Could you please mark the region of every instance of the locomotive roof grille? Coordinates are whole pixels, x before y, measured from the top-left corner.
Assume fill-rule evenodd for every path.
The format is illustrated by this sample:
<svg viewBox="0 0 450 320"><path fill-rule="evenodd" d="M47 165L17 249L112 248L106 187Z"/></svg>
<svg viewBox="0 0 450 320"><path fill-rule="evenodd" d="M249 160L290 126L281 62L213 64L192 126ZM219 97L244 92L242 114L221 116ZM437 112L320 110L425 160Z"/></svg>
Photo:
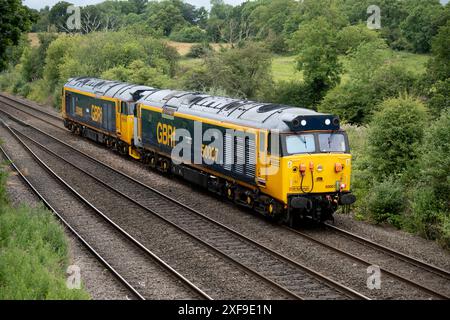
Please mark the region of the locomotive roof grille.
<svg viewBox="0 0 450 320"><path fill-rule="evenodd" d="M64 87L76 89L88 93L106 97L116 98L122 101L129 101L133 100L137 103L150 106L168 111L177 110L179 113L212 120L244 127L259 128L270 130L276 129L282 132L296 132L316 130L338 130L340 125L338 118L331 115L322 114L309 109L271 103L263 103L252 101L234 99L227 97L219 97L185 91L165 90L144 86L92 78L81 77L70 79Z"/></svg>

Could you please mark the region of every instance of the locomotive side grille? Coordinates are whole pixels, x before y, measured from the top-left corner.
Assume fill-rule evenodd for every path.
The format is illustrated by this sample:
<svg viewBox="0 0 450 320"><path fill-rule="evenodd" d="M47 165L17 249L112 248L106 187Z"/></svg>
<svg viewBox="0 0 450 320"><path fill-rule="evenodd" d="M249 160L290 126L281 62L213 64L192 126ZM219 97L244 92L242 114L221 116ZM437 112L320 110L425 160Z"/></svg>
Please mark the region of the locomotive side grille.
<svg viewBox="0 0 450 320"><path fill-rule="evenodd" d="M246 175L251 178L255 177L256 171L256 150L255 139L253 138L247 138L246 141Z"/></svg>
<svg viewBox="0 0 450 320"><path fill-rule="evenodd" d="M236 137L236 142L235 163L235 171L236 173L244 175L245 160L245 138L243 137Z"/></svg>
<svg viewBox="0 0 450 320"><path fill-rule="evenodd" d="M224 167L225 169L230 171L232 170L233 156L233 148L234 150L232 135L225 133L224 154Z"/></svg>

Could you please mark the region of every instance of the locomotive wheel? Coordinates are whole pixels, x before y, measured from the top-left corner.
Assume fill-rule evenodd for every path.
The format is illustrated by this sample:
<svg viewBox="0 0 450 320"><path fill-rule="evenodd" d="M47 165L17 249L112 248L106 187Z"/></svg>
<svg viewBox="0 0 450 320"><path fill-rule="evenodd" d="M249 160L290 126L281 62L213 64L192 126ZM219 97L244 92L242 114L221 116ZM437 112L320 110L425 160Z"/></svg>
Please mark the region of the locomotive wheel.
<svg viewBox="0 0 450 320"><path fill-rule="evenodd" d="M227 197L228 199L233 200L234 197L232 188L231 187L227 187L227 192L226 190Z"/></svg>
<svg viewBox="0 0 450 320"><path fill-rule="evenodd" d="M150 166L153 168L157 167L156 166L156 160L154 156L151 156L149 162Z"/></svg>

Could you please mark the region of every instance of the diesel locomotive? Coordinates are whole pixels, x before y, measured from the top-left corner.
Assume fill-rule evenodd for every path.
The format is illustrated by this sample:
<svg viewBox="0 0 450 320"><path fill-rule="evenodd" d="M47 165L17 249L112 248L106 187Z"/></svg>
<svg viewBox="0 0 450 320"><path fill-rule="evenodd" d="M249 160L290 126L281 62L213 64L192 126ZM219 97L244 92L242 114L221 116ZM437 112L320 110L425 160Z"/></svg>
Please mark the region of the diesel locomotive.
<svg viewBox="0 0 450 320"><path fill-rule="evenodd" d="M100 143L124 155L130 156L159 171L181 177L192 183L230 200L237 204L254 210L264 215L291 225L304 218L320 221L329 220L340 205L351 205L356 199L350 190L351 157L347 135L341 128L337 117L297 107L212 96L200 93L158 89L150 87L84 77L69 79L62 91L62 115L65 127L74 133Z"/></svg>

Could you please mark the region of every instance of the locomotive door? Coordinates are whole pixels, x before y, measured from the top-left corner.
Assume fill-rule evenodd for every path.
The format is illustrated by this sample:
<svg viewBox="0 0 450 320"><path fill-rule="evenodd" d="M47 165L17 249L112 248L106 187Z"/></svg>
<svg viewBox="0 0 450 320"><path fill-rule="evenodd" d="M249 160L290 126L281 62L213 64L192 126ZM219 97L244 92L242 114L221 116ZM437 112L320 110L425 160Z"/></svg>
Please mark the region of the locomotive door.
<svg viewBox="0 0 450 320"><path fill-rule="evenodd" d="M268 153L268 133L264 131L259 131L258 142L259 146L258 151L257 172L256 181L259 186L265 188L267 179L267 174L269 163L270 163Z"/></svg>
<svg viewBox="0 0 450 320"><path fill-rule="evenodd" d="M121 103L123 102L120 102L116 104L116 132L118 136L121 136L122 132L121 119Z"/></svg>

